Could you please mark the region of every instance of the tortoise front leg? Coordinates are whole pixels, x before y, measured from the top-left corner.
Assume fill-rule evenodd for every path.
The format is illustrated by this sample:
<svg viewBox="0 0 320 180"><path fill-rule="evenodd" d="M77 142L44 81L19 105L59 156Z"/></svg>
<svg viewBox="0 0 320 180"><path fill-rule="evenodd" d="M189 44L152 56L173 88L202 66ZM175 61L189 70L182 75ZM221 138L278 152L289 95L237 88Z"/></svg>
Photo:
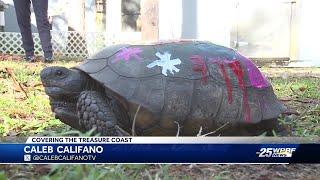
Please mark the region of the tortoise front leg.
<svg viewBox="0 0 320 180"><path fill-rule="evenodd" d="M114 113L113 114L112 108L108 105L107 100L104 95L99 92L95 91L83 91L80 95L77 104L77 111L80 125L87 131L95 127L97 132L104 136L121 136L126 135L117 129L117 120Z"/></svg>

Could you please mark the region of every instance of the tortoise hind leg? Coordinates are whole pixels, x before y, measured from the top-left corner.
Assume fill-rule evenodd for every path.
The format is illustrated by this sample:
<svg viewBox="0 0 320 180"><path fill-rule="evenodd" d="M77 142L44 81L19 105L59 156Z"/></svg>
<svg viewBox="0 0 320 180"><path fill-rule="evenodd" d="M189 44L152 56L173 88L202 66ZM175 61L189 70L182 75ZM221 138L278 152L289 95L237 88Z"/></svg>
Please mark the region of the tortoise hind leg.
<svg viewBox="0 0 320 180"><path fill-rule="evenodd" d="M111 107L107 104L107 99L104 95L99 92L95 91L83 91L80 95L77 104L77 109L79 121L80 125L87 131L93 129L91 128L96 128L96 132L97 132L104 136L118 136L127 135L117 129L117 120L113 111Z"/></svg>

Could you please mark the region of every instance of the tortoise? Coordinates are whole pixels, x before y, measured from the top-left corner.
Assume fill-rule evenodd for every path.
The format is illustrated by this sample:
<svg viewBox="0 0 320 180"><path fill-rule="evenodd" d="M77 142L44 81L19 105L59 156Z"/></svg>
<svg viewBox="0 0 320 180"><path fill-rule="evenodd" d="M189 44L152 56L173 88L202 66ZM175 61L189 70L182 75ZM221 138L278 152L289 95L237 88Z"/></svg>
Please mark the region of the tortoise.
<svg viewBox="0 0 320 180"><path fill-rule="evenodd" d="M41 73L41 80L50 99L50 104L56 117L72 127L82 131L86 131L94 128L98 134L110 136L121 136L130 135L132 131L136 135L145 136L176 136L178 131L180 136L195 136L200 132L204 134L231 136L246 136L259 135L265 132L269 133L279 127L278 117L287 109L277 98L269 81L249 59L240 54L236 50L204 41L186 40L182 41L172 41L143 44L118 44L107 47L78 65L69 69L64 67L53 66L44 68Z"/></svg>

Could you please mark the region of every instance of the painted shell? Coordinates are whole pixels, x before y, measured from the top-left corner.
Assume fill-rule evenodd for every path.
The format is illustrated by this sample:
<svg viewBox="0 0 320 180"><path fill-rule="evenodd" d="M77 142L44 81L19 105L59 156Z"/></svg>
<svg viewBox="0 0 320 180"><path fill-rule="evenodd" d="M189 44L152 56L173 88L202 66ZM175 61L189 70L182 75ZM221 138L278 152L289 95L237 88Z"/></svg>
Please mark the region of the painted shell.
<svg viewBox="0 0 320 180"><path fill-rule="evenodd" d="M226 123L237 124L253 124L276 118L286 109L277 99L270 84L257 68L251 61L232 49L206 42L194 41L181 41L142 45L114 45L103 50L75 68L82 70L94 79L104 85L106 89L106 93L110 93L117 97L127 109L132 121L139 104L142 108L137 117L136 128L143 134L176 134L178 123L186 134L195 134L201 127L208 130L218 128Z"/></svg>

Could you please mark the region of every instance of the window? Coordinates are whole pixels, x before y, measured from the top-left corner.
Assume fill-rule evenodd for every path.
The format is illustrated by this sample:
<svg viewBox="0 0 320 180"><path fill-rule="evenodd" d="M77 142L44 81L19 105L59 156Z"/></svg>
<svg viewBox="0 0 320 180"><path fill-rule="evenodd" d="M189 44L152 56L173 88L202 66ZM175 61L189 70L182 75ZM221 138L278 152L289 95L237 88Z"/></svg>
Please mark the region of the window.
<svg viewBox="0 0 320 180"><path fill-rule="evenodd" d="M96 9L97 13L105 13L106 4L106 0L96 0Z"/></svg>
<svg viewBox="0 0 320 180"><path fill-rule="evenodd" d="M122 19L121 17L122 25L122 31L131 32L140 32L141 30L140 15L141 15L140 11L141 7L140 4L140 0L122 0L121 7L121 11Z"/></svg>

